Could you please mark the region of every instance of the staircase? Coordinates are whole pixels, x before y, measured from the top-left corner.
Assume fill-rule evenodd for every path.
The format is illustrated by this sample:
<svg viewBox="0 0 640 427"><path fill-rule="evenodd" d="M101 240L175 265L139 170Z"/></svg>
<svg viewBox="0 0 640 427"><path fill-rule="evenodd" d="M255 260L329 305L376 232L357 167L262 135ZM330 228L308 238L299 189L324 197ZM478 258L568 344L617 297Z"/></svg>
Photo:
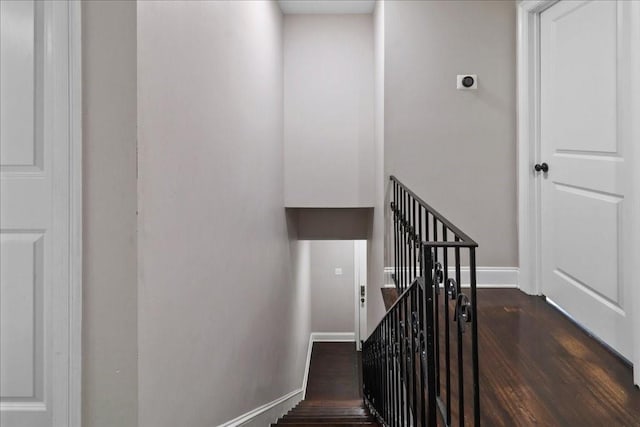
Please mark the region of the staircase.
<svg viewBox="0 0 640 427"><path fill-rule="evenodd" d="M289 427L302 426L311 426L323 427L332 426L336 427L347 426L379 426L374 417L371 415L361 399L357 400L341 400L337 401L329 400L304 400L271 426L285 426Z"/></svg>

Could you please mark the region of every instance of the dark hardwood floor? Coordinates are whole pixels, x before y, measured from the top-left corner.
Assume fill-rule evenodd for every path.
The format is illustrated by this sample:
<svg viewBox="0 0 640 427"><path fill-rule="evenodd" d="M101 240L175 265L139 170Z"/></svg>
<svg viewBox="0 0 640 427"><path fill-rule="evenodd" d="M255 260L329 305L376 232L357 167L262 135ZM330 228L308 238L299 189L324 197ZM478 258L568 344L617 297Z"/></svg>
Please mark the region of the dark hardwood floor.
<svg viewBox="0 0 640 427"><path fill-rule="evenodd" d="M632 371L630 366L609 351L540 297L529 296L517 290L480 289L478 293L480 384L482 424L486 426L626 426L633 427L640 426L640 392L632 383ZM464 345L466 356L465 365L465 402L471 404L469 376L471 367L468 352L471 338L466 333ZM452 369L452 386L453 425L457 425L457 394L455 369ZM441 395L444 400L444 355L441 350ZM392 290L383 290L386 295L385 302L393 302ZM451 349L453 355L457 351L455 345ZM466 413L471 413L471 408L467 406Z"/></svg>
<svg viewBox="0 0 640 427"><path fill-rule="evenodd" d="M361 398L360 354L356 351L354 342L317 342L313 344L306 395L306 400L356 400Z"/></svg>

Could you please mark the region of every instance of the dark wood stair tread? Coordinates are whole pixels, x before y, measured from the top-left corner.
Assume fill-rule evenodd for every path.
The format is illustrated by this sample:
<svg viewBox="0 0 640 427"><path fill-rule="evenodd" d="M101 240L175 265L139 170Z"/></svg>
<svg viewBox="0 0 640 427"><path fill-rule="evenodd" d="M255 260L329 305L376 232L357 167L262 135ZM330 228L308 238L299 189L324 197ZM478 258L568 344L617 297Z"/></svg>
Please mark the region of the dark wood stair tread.
<svg viewBox="0 0 640 427"><path fill-rule="evenodd" d="M293 424L285 424L289 427L300 427L304 426L309 427L343 427L356 426L379 427L379 424L376 422L348 422L344 423L326 422L301 422ZM279 422L276 424L271 424L271 426L279 426L286 425Z"/></svg>
<svg viewBox="0 0 640 427"><path fill-rule="evenodd" d="M310 418L288 419L279 419L278 424L282 425L286 425L304 423L338 423L342 424L344 423L348 424L357 423L368 423L375 422L375 420L366 418L362 419L355 419L333 418L324 418L321 417L317 418Z"/></svg>
<svg viewBox="0 0 640 427"><path fill-rule="evenodd" d="M324 420L337 421L350 421L372 421L374 420L372 416L368 414L340 414L320 413L315 414L288 414L281 418L281 421L286 422L296 422L302 420L317 422L320 422Z"/></svg>
<svg viewBox="0 0 640 427"><path fill-rule="evenodd" d="M368 414L368 411L358 408L354 409L342 408L334 409L336 408L318 408L316 409L296 409L289 412L292 414L334 414L355 415Z"/></svg>
<svg viewBox="0 0 640 427"><path fill-rule="evenodd" d="M365 408L363 401L360 399L355 400L305 400L300 402L296 407L332 407L355 408Z"/></svg>
<svg viewBox="0 0 640 427"><path fill-rule="evenodd" d="M277 423L272 425L291 427L301 426L312 427L340 427L345 426L378 427L379 425L376 420L370 413L363 401L359 400L306 400L301 402L285 415L279 419Z"/></svg>

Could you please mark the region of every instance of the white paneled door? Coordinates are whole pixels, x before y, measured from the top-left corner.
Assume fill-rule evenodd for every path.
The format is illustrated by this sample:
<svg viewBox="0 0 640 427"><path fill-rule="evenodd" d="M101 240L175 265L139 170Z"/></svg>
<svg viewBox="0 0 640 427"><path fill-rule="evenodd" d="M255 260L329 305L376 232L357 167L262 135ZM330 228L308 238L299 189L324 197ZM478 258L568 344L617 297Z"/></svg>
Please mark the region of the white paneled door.
<svg viewBox="0 0 640 427"><path fill-rule="evenodd" d="M0 288L0 424L4 427L40 427L77 425L77 418L74 414L78 387L77 357L79 321L73 282L77 259L73 254L75 230L79 220L73 216L73 203L77 200L72 192L74 175L72 139L72 120L71 103L73 87L70 83L69 23L71 9L67 2L17 1L1 0L0 5Z"/></svg>
<svg viewBox="0 0 640 427"><path fill-rule="evenodd" d="M629 120L639 120L624 114L627 99L629 50L627 42L629 29L624 18L628 1L603 0L599 1L561 1L541 13L541 61L540 162L548 165L548 172L539 171L537 179L541 179L542 203L542 290L545 295L565 310L577 321L626 358L632 360L631 284L625 280L624 240L629 232L628 198L631 186L628 167Z"/></svg>

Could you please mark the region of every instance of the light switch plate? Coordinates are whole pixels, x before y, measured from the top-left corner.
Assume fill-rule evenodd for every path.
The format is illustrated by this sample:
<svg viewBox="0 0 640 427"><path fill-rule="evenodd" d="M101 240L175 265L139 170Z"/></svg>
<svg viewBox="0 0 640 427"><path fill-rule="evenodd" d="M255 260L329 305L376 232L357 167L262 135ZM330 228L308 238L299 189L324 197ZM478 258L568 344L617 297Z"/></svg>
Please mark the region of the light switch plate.
<svg viewBox="0 0 640 427"><path fill-rule="evenodd" d="M335 271L335 275L338 276L342 275L343 273L342 268L337 267L334 271Z"/></svg>
<svg viewBox="0 0 640 427"><path fill-rule="evenodd" d="M457 75L457 89L460 90L476 90L478 87L478 82L477 75L473 74L460 74L462 75ZM465 77L469 77L473 78L473 85L466 87L463 84L463 80Z"/></svg>

